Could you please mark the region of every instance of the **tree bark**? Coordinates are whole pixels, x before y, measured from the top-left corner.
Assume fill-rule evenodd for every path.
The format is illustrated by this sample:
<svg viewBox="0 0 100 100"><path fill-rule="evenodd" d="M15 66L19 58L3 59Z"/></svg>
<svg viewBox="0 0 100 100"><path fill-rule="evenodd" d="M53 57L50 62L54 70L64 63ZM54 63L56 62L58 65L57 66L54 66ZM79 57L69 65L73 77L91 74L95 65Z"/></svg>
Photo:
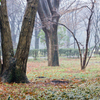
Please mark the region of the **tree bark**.
<svg viewBox="0 0 100 100"><path fill-rule="evenodd" d="M23 21L22 26L22 27L21 31L18 45L17 50L15 56L17 60L16 61L16 71L15 69L16 80L14 81L19 82L28 82L26 75L26 67L28 56L30 45L31 40L32 36L33 30L35 19L35 17L37 9L38 4L38 0L28 0L28 2L26 10Z"/></svg>
<svg viewBox="0 0 100 100"><path fill-rule="evenodd" d="M59 26L54 23L59 21L59 17L60 17L58 13L57 14L57 10L59 6L59 0L56 0L53 2L49 0L44 1L46 2L40 0L39 3L38 12L43 26L44 26L43 30L45 33L46 42L48 54L48 66L59 66L59 62L58 51L58 45L57 32L57 28Z"/></svg>
<svg viewBox="0 0 100 100"><path fill-rule="evenodd" d="M27 5L23 21L21 30L20 34L19 41L17 49L15 56L14 57L12 45L11 36L10 28L8 23L9 23L7 14L6 1L7 0L2 0L2 23L1 27L2 37L2 42L3 58L3 68L5 68L6 70L3 69L2 78L2 82L6 82L11 83L11 82L22 83L27 83L29 82L26 75L26 67L28 56L30 45L32 35L35 19L35 17L37 9L38 4L38 0L27 0Z"/></svg>
<svg viewBox="0 0 100 100"><path fill-rule="evenodd" d="M58 44L57 31L57 25L52 25L51 26L50 30L46 29L47 28L43 29L46 34L45 36L46 38L46 42L48 54L48 66L59 66L59 60L58 53L59 55L58 48ZM55 26L55 28L53 27Z"/></svg>
<svg viewBox="0 0 100 100"><path fill-rule="evenodd" d="M0 49L0 76L2 71L2 64L1 64L1 49ZM0 6L0 31L1 31L1 6ZM1 42L1 37L0 37L0 42ZM1 36L1 32L0 32L0 36ZM0 48L1 48L1 47Z"/></svg>
<svg viewBox="0 0 100 100"><path fill-rule="evenodd" d="M14 56L13 47L11 36L10 25L9 24L7 11L6 0L1 0L1 41L2 39L1 44L2 48L3 62L3 68L2 66L3 70L2 68L2 73L9 68L10 64L9 63L10 58Z"/></svg>

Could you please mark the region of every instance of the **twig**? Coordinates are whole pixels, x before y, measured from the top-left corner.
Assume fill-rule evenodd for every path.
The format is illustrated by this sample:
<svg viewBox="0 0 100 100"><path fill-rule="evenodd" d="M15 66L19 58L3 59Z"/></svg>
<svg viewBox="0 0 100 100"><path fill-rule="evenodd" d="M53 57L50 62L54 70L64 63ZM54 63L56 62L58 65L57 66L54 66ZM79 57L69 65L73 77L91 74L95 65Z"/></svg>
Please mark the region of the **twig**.
<svg viewBox="0 0 100 100"><path fill-rule="evenodd" d="M96 46L99 42L100 41L98 41L92 50L92 51L88 60L86 64L86 66L87 66L89 62L93 52Z"/></svg>

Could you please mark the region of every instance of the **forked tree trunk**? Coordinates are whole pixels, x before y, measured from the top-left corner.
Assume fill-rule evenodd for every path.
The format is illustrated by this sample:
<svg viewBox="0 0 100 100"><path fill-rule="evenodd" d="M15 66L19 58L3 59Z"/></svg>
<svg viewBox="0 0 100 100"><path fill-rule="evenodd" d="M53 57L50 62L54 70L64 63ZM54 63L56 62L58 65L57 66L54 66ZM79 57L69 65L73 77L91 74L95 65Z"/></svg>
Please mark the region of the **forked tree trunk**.
<svg viewBox="0 0 100 100"><path fill-rule="evenodd" d="M4 71L2 75L2 81L5 82L10 82L8 83L14 82L21 83L25 83L29 82L26 76L26 65L28 57L28 56L30 45L33 29L35 18L36 13L38 4L38 0L27 0L27 5L23 21L21 31L18 45L17 50L15 56L13 56L13 51L12 53L13 49L12 46L11 37L10 39L11 34L9 26L8 16L7 15L6 0L2 0L2 3L4 7L3 6L2 11L3 13L4 11L4 15L2 12L2 19L3 18L2 22L2 26L1 30L2 34L2 50L4 50L3 53L3 67L7 70L2 70ZM7 53L5 52L6 50L7 52ZM4 8L5 6L5 10ZM6 2L3 2L4 1Z"/></svg>
<svg viewBox="0 0 100 100"><path fill-rule="evenodd" d="M45 32L46 42L48 54L48 66L59 66L59 60L58 53L59 55L58 50L58 44L57 33L57 29L58 25L55 24L58 23L60 15L59 17L59 14L57 13L58 7L59 9L59 4L60 0L53 0L55 1L49 0L44 0L46 1L39 0L39 4L38 11L43 27L44 25L43 31Z"/></svg>
<svg viewBox="0 0 100 100"><path fill-rule="evenodd" d="M87 60L88 50L88 46L90 37L90 33L91 29L90 31L91 27L92 18L94 11L94 7L95 1L93 2L92 0L91 4L92 3L91 13L88 20L87 32L86 43L86 48L83 59L83 63L81 67L81 70L85 70L86 67L88 63Z"/></svg>

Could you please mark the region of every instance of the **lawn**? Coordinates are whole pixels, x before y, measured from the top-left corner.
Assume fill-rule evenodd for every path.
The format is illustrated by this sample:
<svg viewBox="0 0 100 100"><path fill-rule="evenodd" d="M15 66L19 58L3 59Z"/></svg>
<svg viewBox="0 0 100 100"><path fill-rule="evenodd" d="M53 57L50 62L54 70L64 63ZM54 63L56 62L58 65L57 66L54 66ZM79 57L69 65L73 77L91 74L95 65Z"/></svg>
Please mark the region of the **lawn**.
<svg viewBox="0 0 100 100"><path fill-rule="evenodd" d="M36 61L33 60L29 60L27 66L27 76L30 81L30 83L28 84L21 84L23 83L18 84L14 83L12 84L4 83L0 83L0 100L7 100L8 96L10 99L11 100L100 100L100 58L98 57L96 57L91 59L85 71L81 71L79 59L72 59L64 58L60 58L60 66L53 67L47 66L47 61L42 59L40 59Z"/></svg>

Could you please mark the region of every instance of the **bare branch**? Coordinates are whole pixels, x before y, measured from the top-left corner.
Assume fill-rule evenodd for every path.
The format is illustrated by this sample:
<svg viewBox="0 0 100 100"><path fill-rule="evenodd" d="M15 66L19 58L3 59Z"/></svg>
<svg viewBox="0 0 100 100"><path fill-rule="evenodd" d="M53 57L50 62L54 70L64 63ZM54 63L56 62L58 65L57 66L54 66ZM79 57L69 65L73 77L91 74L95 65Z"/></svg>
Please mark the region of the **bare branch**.
<svg viewBox="0 0 100 100"><path fill-rule="evenodd" d="M99 42L99 41L95 44L94 48L93 48L89 58L88 59L87 64L86 62L86 66L87 66L92 56L94 50L96 46Z"/></svg>
<svg viewBox="0 0 100 100"><path fill-rule="evenodd" d="M62 12L62 11L59 12L60 16L64 15L64 14L72 12L76 10L81 10L79 9L88 8L91 12L91 9L87 6L81 6L83 7L75 8L70 10L66 10Z"/></svg>

